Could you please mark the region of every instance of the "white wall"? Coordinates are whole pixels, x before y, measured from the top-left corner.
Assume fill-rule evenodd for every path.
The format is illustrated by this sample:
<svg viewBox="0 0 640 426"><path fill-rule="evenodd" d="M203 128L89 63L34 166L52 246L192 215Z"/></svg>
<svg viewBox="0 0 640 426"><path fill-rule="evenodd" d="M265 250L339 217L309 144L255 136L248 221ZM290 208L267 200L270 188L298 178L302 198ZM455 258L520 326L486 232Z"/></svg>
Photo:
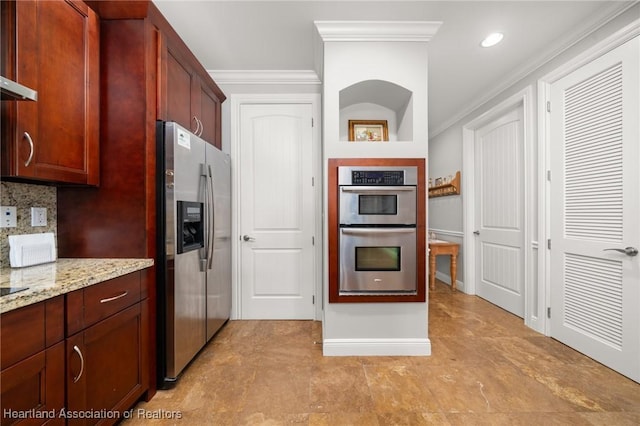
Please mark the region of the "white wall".
<svg viewBox="0 0 640 426"><path fill-rule="evenodd" d="M427 149L427 61L426 42L324 42L323 139L323 167L326 172L329 158L425 158ZM325 253L323 340L325 355L428 355L431 351L427 327L428 314L427 303L328 303L328 257ZM414 139L401 141L393 140L383 143L354 143L344 140L345 124L349 118L360 119L364 116L340 117L340 111L344 114L358 114L353 108L340 109L340 91L358 82L376 80L394 83L412 92L412 115L423 119L399 118L412 126L411 133ZM324 214L327 218L328 181L324 176ZM323 241L326 253L328 245L328 234L325 228ZM396 129L390 129L390 134L395 133Z"/></svg>
<svg viewBox="0 0 640 426"><path fill-rule="evenodd" d="M414 120L412 130L413 140L393 143L367 145L367 154L363 156L360 144L345 144L340 138L341 131L339 118L340 104L340 91L361 81L374 80L388 81L403 87L413 93L413 117L427 117L427 60L425 43L363 42L327 42L324 51L323 133L325 158L355 158L368 156L374 158L425 158L427 147L427 136L428 132L426 120Z"/></svg>
<svg viewBox="0 0 640 426"><path fill-rule="evenodd" d="M429 171L428 175L434 179L437 177L445 177L451 175L462 169L462 129L459 127L452 127L443 132L436 138L429 141L428 156ZM429 201L429 228L441 230L462 231L462 198L464 195L464 188L462 188L461 195L447 196L432 198Z"/></svg>
<svg viewBox="0 0 640 426"><path fill-rule="evenodd" d="M437 238L458 243L462 246L459 251L457 267L457 279L460 290L464 291L464 281L463 264L464 260L462 247L463 243L462 233L463 225L462 204L465 190L462 186L460 195L443 196L428 199L428 224L429 232L435 232ZM434 139L429 141L428 163L429 176L433 179L453 175L462 168L462 144L460 143L462 132L461 128L452 127L442 132L435 143ZM436 277L450 284L450 260L448 256L437 256L436 261Z"/></svg>

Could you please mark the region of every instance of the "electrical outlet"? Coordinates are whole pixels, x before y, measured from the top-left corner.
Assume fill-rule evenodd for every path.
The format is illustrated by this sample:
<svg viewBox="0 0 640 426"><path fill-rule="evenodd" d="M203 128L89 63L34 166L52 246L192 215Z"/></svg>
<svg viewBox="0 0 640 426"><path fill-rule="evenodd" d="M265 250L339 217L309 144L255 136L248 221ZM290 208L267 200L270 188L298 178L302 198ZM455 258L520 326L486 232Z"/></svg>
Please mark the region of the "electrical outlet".
<svg viewBox="0 0 640 426"><path fill-rule="evenodd" d="M47 226L47 209L43 207L31 207L31 227L43 226Z"/></svg>
<svg viewBox="0 0 640 426"><path fill-rule="evenodd" d="M0 206L0 228L8 228L17 226L17 208L14 206Z"/></svg>

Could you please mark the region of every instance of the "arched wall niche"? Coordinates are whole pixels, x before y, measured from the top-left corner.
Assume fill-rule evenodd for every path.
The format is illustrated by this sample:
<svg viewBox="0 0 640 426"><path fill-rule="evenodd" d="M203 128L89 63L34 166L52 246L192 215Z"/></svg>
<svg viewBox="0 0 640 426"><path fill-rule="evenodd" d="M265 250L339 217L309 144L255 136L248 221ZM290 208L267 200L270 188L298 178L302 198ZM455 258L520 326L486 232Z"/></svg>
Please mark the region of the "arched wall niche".
<svg viewBox="0 0 640 426"><path fill-rule="evenodd" d="M384 80L364 80L347 87L339 91L339 113L340 141L348 141L348 120L387 120L389 135L389 141L413 141L413 92L400 85Z"/></svg>

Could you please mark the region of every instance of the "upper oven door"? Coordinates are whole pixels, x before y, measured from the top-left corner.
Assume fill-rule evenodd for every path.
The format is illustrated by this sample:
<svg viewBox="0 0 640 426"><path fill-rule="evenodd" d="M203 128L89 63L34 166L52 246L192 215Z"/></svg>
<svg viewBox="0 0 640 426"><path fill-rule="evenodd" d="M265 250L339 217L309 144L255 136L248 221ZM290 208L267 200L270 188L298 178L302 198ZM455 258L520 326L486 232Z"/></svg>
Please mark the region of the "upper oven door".
<svg viewBox="0 0 640 426"><path fill-rule="evenodd" d="M416 186L340 186L339 214L340 220L340 225L416 225Z"/></svg>

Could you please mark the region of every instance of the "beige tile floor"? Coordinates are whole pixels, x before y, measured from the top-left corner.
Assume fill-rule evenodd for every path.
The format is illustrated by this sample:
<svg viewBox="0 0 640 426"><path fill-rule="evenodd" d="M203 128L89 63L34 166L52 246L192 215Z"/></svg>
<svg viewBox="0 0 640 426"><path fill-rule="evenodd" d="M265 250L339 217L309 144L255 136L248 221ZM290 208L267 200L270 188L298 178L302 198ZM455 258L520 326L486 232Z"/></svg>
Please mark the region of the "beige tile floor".
<svg viewBox="0 0 640 426"><path fill-rule="evenodd" d="M230 321L218 334L187 369L173 390L158 392L150 402L138 404L126 425L151 424L174 425L425 425L640 425L640 385L624 377L552 339L543 336L525 327L522 320L477 297L452 292L439 281L435 290L430 292L429 311L429 335L432 345L432 357L322 357L321 323L311 321ZM179 412L180 419L147 419L140 415L171 417L171 411Z"/></svg>

